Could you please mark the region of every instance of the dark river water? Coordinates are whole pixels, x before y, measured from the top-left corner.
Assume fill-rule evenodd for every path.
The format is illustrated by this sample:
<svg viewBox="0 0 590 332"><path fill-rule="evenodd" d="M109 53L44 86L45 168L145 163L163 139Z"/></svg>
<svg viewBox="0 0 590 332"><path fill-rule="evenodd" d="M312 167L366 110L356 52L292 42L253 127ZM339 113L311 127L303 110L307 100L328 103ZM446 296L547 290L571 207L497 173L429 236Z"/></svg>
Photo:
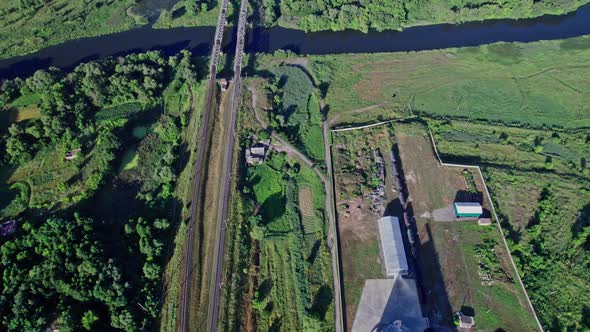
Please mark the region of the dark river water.
<svg viewBox="0 0 590 332"><path fill-rule="evenodd" d="M249 31L245 52L273 52L280 49L288 49L300 54L326 54L380 52L413 51L477 45L506 41L528 42L532 41L558 39L590 34L590 5L586 5L575 12L561 16L545 16L533 19L517 20L498 20L469 23L457 25L443 24L408 28L402 31L373 32L365 33L354 31L306 33L302 31L282 28L254 29ZM162 30L145 27L124 32L97 37L77 39L44 49L32 54L0 61L0 78L11 78L17 76L29 76L36 70L54 66L68 70L80 63L103 58L150 50L160 50L168 55L174 54L183 49L189 49L196 55L208 55L215 27L178 28ZM235 44L233 31L226 31L224 52L232 52Z"/></svg>

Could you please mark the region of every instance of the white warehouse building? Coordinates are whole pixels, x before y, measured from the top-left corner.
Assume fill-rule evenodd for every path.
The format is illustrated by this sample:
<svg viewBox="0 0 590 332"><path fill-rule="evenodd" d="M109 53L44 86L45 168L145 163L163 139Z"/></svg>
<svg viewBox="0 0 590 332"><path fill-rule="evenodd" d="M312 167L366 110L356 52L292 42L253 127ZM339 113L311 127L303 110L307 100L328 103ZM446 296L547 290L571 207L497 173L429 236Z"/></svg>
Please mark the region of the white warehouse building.
<svg viewBox="0 0 590 332"><path fill-rule="evenodd" d="M399 219L393 216L386 216L378 220L381 243L382 254L384 262L387 277L394 277L399 274L404 275L408 274L408 266Z"/></svg>

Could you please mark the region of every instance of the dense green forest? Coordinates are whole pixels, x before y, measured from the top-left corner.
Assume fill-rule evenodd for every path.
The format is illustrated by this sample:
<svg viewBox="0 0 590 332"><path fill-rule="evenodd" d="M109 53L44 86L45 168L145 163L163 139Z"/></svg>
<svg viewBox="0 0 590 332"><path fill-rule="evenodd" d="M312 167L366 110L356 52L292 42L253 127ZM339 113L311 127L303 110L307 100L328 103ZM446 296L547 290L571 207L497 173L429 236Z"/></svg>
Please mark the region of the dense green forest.
<svg viewBox="0 0 590 332"><path fill-rule="evenodd" d="M180 154L182 132L186 126L190 108L178 106L181 101L188 100L198 75L190 53L186 52L167 58L156 51L82 64L69 74L54 68L37 72L31 77L3 81L0 88L0 222L16 221L16 231L0 237L0 270L3 280L0 290L0 330L17 331L36 331L51 326L62 331L97 330L115 330L136 331L149 329L160 310L162 272L170 251L170 241L177 223L174 212L178 199L175 194L177 177L183 166Z"/></svg>
<svg viewBox="0 0 590 332"><path fill-rule="evenodd" d="M274 1L257 0L257 17L263 25L270 25L278 20L279 24L311 31L352 29L366 31L373 29L378 31L403 28L408 26L438 23L454 23L477 20L501 18L525 18L539 16L546 14L561 14L574 10L581 5L587 3L587 0L564 1L548 0L535 1L531 0L434 0L430 1L418 0L410 0L394 1L384 0L368 1L364 0L358 1L290 0L281 0L278 6Z"/></svg>

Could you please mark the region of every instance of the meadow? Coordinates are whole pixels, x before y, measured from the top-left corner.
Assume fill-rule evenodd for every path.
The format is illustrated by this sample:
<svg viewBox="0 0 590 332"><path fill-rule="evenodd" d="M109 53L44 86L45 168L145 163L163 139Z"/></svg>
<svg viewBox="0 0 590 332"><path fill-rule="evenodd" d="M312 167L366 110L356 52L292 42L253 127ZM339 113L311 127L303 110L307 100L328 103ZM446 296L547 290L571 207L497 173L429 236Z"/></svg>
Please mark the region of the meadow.
<svg viewBox="0 0 590 332"><path fill-rule="evenodd" d="M274 153L265 165L256 166L249 177L255 202L259 209L258 220L249 219L252 225L251 236L257 241L259 265L256 276L251 276L259 282L252 300L252 306L255 311L257 325L256 330L265 331L277 326L290 330L298 330L305 328L331 330L333 322L332 285L332 275L330 257L326 242L327 227L324 215L324 190L321 181L311 169L301 166L297 166L283 155Z"/></svg>
<svg viewBox="0 0 590 332"><path fill-rule="evenodd" d="M586 161L590 156L587 133L558 130L551 131L504 127L457 121L430 121L430 127L433 131L442 159L451 162L462 162L481 165L494 201L513 256L537 313L545 329L553 331L566 329L581 330L588 328L587 316L590 282L587 263L590 255L587 245L590 232L590 196L587 185L590 181L590 174Z"/></svg>
<svg viewBox="0 0 590 332"><path fill-rule="evenodd" d="M312 168L293 159L290 155L270 149L263 164L252 166L246 166L243 152L252 142L252 136L264 140L269 134L254 118L250 94L245 94L240 105L239 122L240 147L237 168L238 178L232 199L231 218L232 222L228 223L225 264L225 282L228 286L224 292L221 323L224 330L240 328L253 331L284 330L294 331L299 330L332 331L334 327L333 283L330 252L327 242L328 227L325 212L325 194L323 181ZM303 91L300 105L307 106L310 90ZM236 298L235 293L244 294Z"/></svg>
<svg viewBox="0 0 590 332"><path fill-rule="evenodd" d="M325 100L330 109L329 118L356 112L364 115L363 108L375 118L383 114L382 109L392 110L399 115L419 115L438 118L456 118L487 121L525 127L546 128L556 127L573 129L590 127L590 109L586 106L590 101L590 96L584 92L590 88L589 83L584 79L590 72L590 36L581 36L573 39L527 43L501 43L474 47L403 53L329 55L307 57L308 67L319 85L327 86Z"/></svg>
<svg viewBox="0 0 590 332"><path fill-rule="evenodd" d="M267 83L267 92L273 106L268 114L269 122L274 129L283 133L310 158L315 161L322 161L324 157L322 126L322 116L318 96L319 91L315 88L314 83L306 73L303 68L296 65L283 64L278 66L272 65L264 69L271 72L273 76Z"/></svg>
<svg viewBox="0 0 590 332"><path fill-rule="evenodd" d="M70 39L94 36L127 30L137 25L135 19L127 14L126 10L134 5L136 1L128 0L119 1L107 0L93 1L92 3L82 0L60 0L48 2L8 0L0 2L0 34L4 37L0 38L0 58L6 58L32 52L46 46L54 45ZM23 2L29 4L23 6Z"/></svg>
<svg viewBox="0 0 590 332"><path fill-rule="evenodd" d="M495 223L491 226L479 226L476 221L455 221L439 217L436 212L449 207L460 193L469 191L476 194L485 192L479 176L459 167L441 166L435 156L426 126L420 122L392 123L399 148L400 158L407 183L411 208L415 216L420 241L419 262L423 280L422 286L425 291L431 293L426 302L433 322L437 322L436 312L443 313L442 322L452 325L452 314L464 309L473 311L478 328L488 332L502 329L508 331L532 331L536 330L534 317L529 313L523 291L516 280L515 272L509 262L508 253L502 241L500 232ZM481 205L487 211L491 210L490 201L482 194Z"/></svg>

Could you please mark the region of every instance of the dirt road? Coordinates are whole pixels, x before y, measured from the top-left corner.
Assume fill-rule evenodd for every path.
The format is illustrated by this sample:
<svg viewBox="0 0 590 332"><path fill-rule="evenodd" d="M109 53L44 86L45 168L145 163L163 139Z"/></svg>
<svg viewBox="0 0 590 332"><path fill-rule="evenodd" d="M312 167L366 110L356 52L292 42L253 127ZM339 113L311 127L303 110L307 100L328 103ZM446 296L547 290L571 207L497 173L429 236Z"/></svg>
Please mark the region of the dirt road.
<svg viewBox="0 0 590 332"><path fill-rule="evenodd" d="M272 132L273 143L271 144L274 149L285 153L312 168L320 178L324 184L324 188L326 193L325 208L329 223L328 240L328 245L331 251L333 278L334 282L335 324L335 332L344 332L342 312L341 284L339 251L338 240L338 234L336 226L335 213L334 194L331 171L332 167L331 156L330 131L329 124L324 121L323 128L323 132L325 148L325 160L328 173L327 177L316 167L313 162L300 151L278 135L277 133ZM269 129L266 123L259 114L257 107L257 91L251 87L248 88L252 95L252 106L255 118L262 128ZM323 100L321 100L320 105L323 111L324 105Z"/></svg>

